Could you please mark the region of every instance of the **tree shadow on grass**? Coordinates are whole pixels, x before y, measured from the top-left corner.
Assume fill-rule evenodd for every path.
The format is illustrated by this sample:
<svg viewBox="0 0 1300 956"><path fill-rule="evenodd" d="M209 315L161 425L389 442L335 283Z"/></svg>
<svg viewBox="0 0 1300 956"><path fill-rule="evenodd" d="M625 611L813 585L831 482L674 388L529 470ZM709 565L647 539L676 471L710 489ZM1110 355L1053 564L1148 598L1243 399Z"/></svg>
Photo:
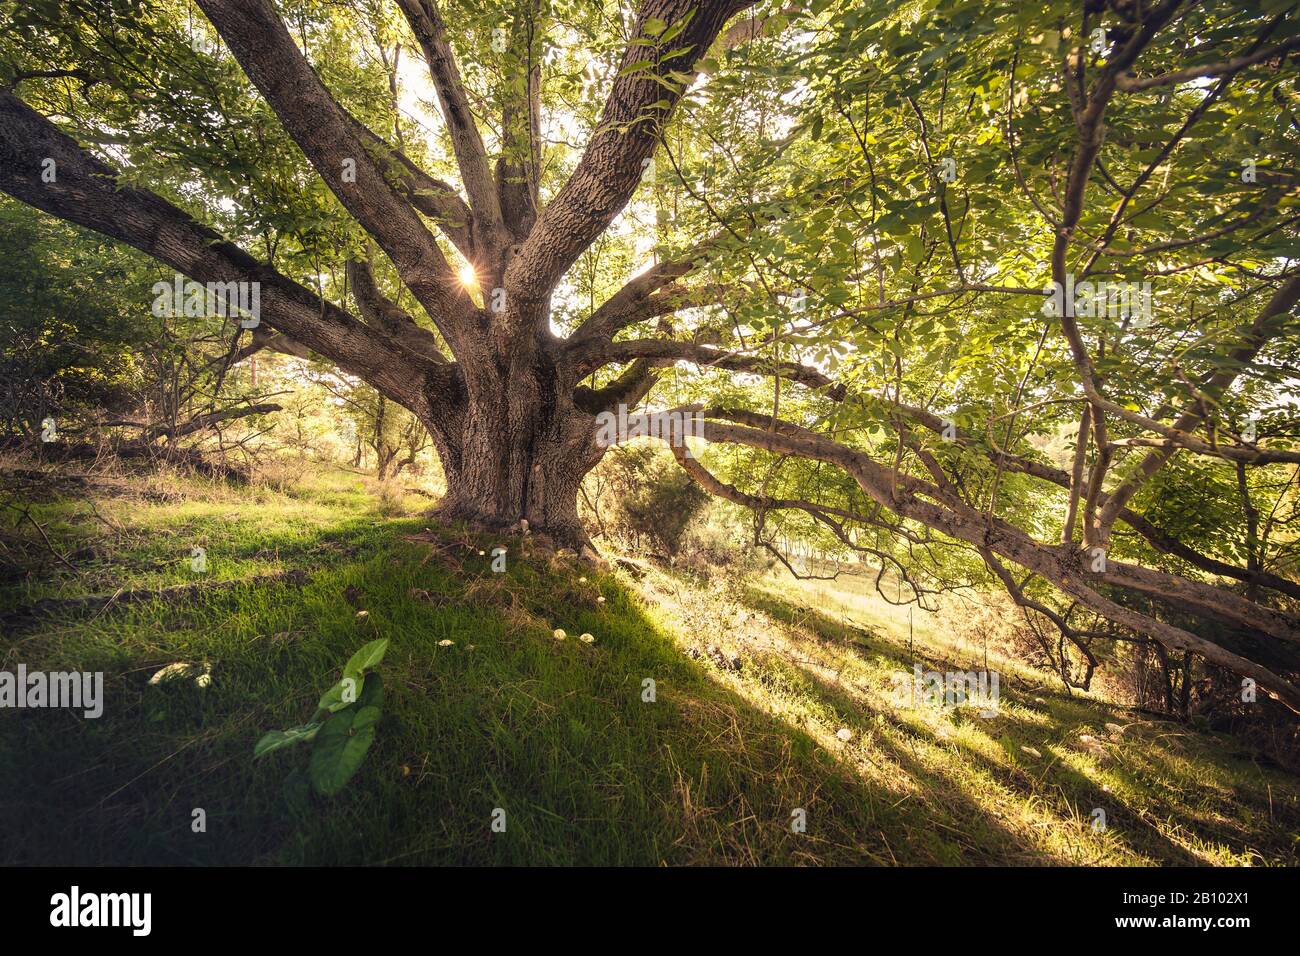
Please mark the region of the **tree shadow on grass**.
<svg viewBox="0 0 1300 956"><path fill-rule="evenodd" d="M1097 778L1113 772L1124 784L1123 795L1061 759L1070 754L1088 754L1079 737L1112 717L1110 706L1057 691L1005 681L999 715L988 722L959 710L955 718L983 736L997 741L1011 760L995 760L960 741L960 733L941 740L925 721L908 721L905 731L935 746L959 748L963 765L1046 807L1065 825L1074 817L1089 823L1093 807L1105 810L1108 836L1144 857L1170 864L1200 864L1206 861L1172 838L1170 833L1232 847L1243 853L1263 842L1273 845L1272 858L1282 863L1296 863L1288 835L1300 822L1295 796L1295 779L1280 772L1267 775L1284 797L1277 802L1278 819L1249 828L1241 818L1243 796L1259 808L1264 797L1252 790L1219 787L1209 806L1195 806L1183 795L1206 792L1206 774L1235 763L1226 757L1216 763L1210 747L1203 744L1199 755L1182 754L1178 760L1150 740L1127 738L1121 742L1090 739ZM860 628L844 624L821 611L787 602L755 587L744 590L744 603L818 640L830 642L864 663L879 664L881 658L906 675L918 657L927 670L960 670L970 665L939 655L936 648L924 646L924 656L908 657L906 645L877 633L864 641ZM897 724L897 713L891 708L874 707L804 664L800 668L820 696L843 714L862 713ZM946 798L956 788L953 781L938 780L901 747L881 747L911 775L928 778ZM1051 757L1049 761L1017 759L1026 746ZM1034 719L1016 719L1019 713Z"/></svg>
<svg viewBox="0 0 1300 956"><path fill-rule="evenodd" d="M0 795L0 856L7 863L66 864L789 864L892 864L1064 862L1020 827L1011 827L970 792L921 760L889 726L871 736L879 760L901 769L899 779L863 773L858 760L817 731L756 705L706 664L690 660L616 579L522 555L511 539L508 576L491 574L488 539L471 541L453 558L398 538L399 522L383 546L320 569L305 588L249 588L199 604L182 631L148 605L115 610L92 622L58 622L37 640L6 648L6 667L21 659L32 668L105 671L105 716L91 721L64 711L20 711L0 727L0 773L19 783ZM375 744L355 779L335 798L307 795L289 785L310 759L305 747L253 761L252 745L264 731L305 721L352 651L378 636L392 642L382 667L388 696ZM147 682L159 667L177 659L211 664L212 684ZM876 721L890 716L865 712L833 686L812 685L827 707Z"/></svg>

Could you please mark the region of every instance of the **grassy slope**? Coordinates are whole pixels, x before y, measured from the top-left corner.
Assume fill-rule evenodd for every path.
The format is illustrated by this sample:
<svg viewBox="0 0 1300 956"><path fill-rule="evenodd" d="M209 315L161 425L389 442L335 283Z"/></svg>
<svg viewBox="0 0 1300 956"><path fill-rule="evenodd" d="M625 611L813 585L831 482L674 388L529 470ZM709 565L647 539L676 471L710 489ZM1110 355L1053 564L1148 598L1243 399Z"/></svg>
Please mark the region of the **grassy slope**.
<svg viewBox="0 0 1300 956"><path fill-rule="evenodd" d="M640 583L524 557L512 539L508 575L493 575L478 551L497 542L472 541L413 517L385 518L364 480L338 472L283 491L135 481L53 496L33 512L79 569L10 581L0 592L0 612L43 598L190 582L189 547L206 546L213 580L300 567L312 574L307 587L261 586L179 605L134 605L25 627L0 639L1 667L105 671L107 704L99 721L60 711L7 711L0 714L0 861L48 864L143 863L1079 863L1297 863L1300 789L1295 777L1258 766L1233 740L1139 719L1100 701L1066 697L1040 675L992 658L1004 676L999 716L894 708L889 676L918 662L944 670L984 666L918 615L914 658L908 653L907 618L846 585L815 592L789 581L697 584L654 571ZM304 721L352 651L375 636L388 637L385 715L365 766L340 796L303 803L286 798L284 781L308 759L305 747L251 760L252 745L263 731ZM173 660L209 662L213 681L205 690L186 680L149 687L148 677ZM740 671L716 665L707 650L711 643L740 657ZM807 810L807 833L789 829L794 808ZM195 807L206 810L207 833L190 831ZM1109 827L1093 833L1092 808L1106 809ZM506 833L490 832L491 814L506 809ZM657 701L642 702L643 679L656 680ZM412 598L412 587L446 597L442 602Z"/></svg>

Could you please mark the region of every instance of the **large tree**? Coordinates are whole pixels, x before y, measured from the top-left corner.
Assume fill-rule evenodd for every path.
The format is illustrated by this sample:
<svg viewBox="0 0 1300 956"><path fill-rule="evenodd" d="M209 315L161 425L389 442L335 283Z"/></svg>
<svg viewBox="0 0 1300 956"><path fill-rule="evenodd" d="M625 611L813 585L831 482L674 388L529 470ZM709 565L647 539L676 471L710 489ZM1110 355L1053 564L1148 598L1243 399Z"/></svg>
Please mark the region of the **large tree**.
<svg viewBox="0 0 1300 956"><path fill-rule="evenodd" d="M434 0L354 3L196 0L206 23L185 3L0 3L18 30L6 37L0 93L0 189L36 208L128 243L195 280L261 282L263 328L249 346L313 351L413 412L429 429L448 480L445 514L500 529L520 521L580 548L577 487L602 456L595 416L641 403L682 362L740 379L696 383L705 441L749 450L729 481L673 443L680 464L706 489L767 516L793 512L897 572L917 599L928 587L910 558L956 547L975 554L1020 604L1091 660L1098 631L1192 654L1251 679L1298 711L1295 551L1294 314L1300 288L1296 259L1297 5L1118 0L1037 4L643 0L629 18L614 3L457 3L449 14ZM400 105L402 51L422 56L443 122L429 139ZM654 263L612 289L600 257L633 260L640 238L652 242ZM344 277L327 293L318 256L346 250ZM639 232L620 225L634 196L660 214ZM1169 504L1212 493L1209 523ZM376 56L359 56L354 28L369 28ZM263 243L258 256L229 237ZM450 166L458 187L432 172Z"/></svg>

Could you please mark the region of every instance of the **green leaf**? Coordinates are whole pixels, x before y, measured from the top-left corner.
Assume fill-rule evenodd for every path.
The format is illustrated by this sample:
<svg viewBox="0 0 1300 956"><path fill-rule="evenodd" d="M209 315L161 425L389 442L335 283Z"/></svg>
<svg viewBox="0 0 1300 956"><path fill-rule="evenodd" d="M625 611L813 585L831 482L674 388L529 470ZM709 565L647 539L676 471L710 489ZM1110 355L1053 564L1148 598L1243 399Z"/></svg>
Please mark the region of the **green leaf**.
<svg viewBox="0 0 1300 956"><path fill-rule="evenodd" d="M270 752L313 739L321 727L321 723L310 723L283 730L274 730L267 733L256 743L254 750L254 758L258 758Z"/></svg>
<svg viewBox="0 0 1300 956"><path fill-rule="evenodd" d="M385 655L389 639L380 639L368 643L358 650L345 664L343 672L344 677L350 677L356 679L359 684L364 673L381 663Z"/></svg>
<svg viewBox="0 0 1300 956"><path fill-rule="evenodd" d="M665 32L660 39L661 44L667 44L684 30L687 24L687 20L684 20L674 25Z"/></svg>
<svg viewBox="0 0 1300 956"><path fill-rule="evenodd" d="M335 713L357 702L363 687L361 677L344 677L323 694L318 703L319 709L331 713Z"/></svg>
<svg viewBox="0 0 1300 956"><path fill-rule="evenodd" d="M337 794L358 770L373 741L380 712L377 706L344 710L327 721L318 735L311 759L309 770L312 783L317 792L326 796Z"/></svg>
<svg viewBox="0 0 1300 956"><path fill-rule="evenodd" d="M370 673L366 675L364 685L357 701L358 708L364 708L371 707L378 708L382 707L384 696L383 680L378 673Z"/></svg>

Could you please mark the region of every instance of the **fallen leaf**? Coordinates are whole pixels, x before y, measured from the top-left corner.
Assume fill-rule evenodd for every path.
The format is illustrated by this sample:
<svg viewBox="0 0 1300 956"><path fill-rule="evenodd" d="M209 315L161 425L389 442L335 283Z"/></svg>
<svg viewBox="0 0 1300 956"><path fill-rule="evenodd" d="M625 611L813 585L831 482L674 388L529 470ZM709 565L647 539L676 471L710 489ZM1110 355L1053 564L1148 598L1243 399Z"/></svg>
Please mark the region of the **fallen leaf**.
<svg viewBox="0 0 1300 956"><path fill-rule="evenodd" d="M164 667L153 675L148 682L151 685L157 685L163 682L183 677L188 677L198 669L196 665L183 662L175 662Z"/></svg>

